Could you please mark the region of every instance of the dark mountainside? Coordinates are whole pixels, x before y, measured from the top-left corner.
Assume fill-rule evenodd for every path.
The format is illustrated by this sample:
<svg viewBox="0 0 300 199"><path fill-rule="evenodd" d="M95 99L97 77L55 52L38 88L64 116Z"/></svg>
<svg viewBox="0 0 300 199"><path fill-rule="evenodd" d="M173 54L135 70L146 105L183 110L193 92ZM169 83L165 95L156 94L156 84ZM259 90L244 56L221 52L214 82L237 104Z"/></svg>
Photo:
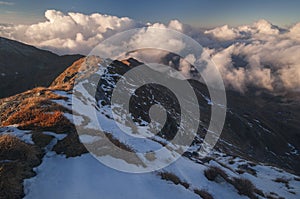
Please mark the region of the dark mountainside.
<svg viewBox="0 0 300 199"><path fill-rule="evenodd" d="M76 78L80 78L78 71L83 69L86 75L94 74L99 68L98 63L103 63L101 58L97 57L80 58L58 76L48 88L40 87L6 98L0 99L0 198L19 198L24 195L23 180L36 175L33 168L40 164L45 153L49 150L71 157L75 157L88 152L85 147L80 141L74 125L64 114L74 114L70 108L61 105L57 101L63 101L71 107L71 99L67 97L72 93L73 86ZM226 168L235 163L235 158L240 157L253 162L249 164L241 164L236 172L240 174L248 173L256 177L256 170L252 168L259 164L273 165L279 168L300 175L299 141L299 134L300 102L293 100L288 100L284 97L267 94L256 95L252 93L241 94L234 91L227 91L227 116L224 129L215 149L228 157L232 157L232 160L222 166ZM149 121L148 113L150 106L156 103L162 103L168 111L168 118L163 130L159 135L166 140L171 139L178 125L178 117L179 113L176 98L163 87L148 85L137 90L131 102L131 113L138 123L142 120ZM35 82L44 79L50 81L54 74L49 75L49 70L66 68L67 66L56 65L54 59L65 59L46 51L42 51L32 47L1 38L1 46L3 42L9 47L12 43L14 47L1 48L1 52L10 49L6 54L1 54L1 60L8 64L7 57L3 60L3 56L23 57L13 63L17 65L3 68L13 72L21 63L30 60L29 57L38 57L31 62L36 66L31 70L38 70L31 82L33 87ZM131 58L123 61L113 61L107 68L106 72L100 79L96 96L96 100L102 100L96 109L109 105L111 92L115 84L121 76L133 67L140 65L139 61ZM194 141L193 146L200 146L206 131L210 116L211 106L208 102L209 94L205 85L193 80L189 80L198 98L201 115L201 123L198 131L198 135ZM212 155L204 159L199 158L196 150L187 152L183 156L202 165L218 159ZM26 143L12 136L14 132L23 131L32 137L33 144ZM131 148L108 133L109 139L120 148L131 149ZM43 132L52 132L56 134L67 134L63 139L55 141L55 137ZM3 91L10 93L11 88L7 84ZM229 179L225 176L226 183L235 184ZM249 198L256 198L251 191ZM83 117L85 123L89 122L88 118ZM82 96L82 100L86 100L86 96ZM76 57L66 57L71 60ZM260 190L254 190L257 195ZM10 76L16 76L12 72ZM3 72L9 74L7 70ZM185 100L189 100L188 95Z"/></svg>
<svg viewBox="0 0 300 199"><path fill-rule="evenodd" d="M269 93L265 93L248 92L244 94L231 90L227 90L227 114L225 123L220 139L217 144L216 148L225 153L234 156L241 156L247 159L274 165L278 167L287 169L295 173L300 174L300 160L299 156L300 140L300 128L299 124L300 112L300 103L292 98L294 100L289 100L284 96L275 96ZM163 137L172 139L174 135L169 132L177 132L178 120L180 114L178 102L173 94L162 86L146 85L136 91L136 95L132 97L130 105L133 117L139 122L139 117L148 122L149 122L149 109L154 103L162 104L169 112L167 122L163 129L164 133ZM202 139L206 133L210 118L211 105L207 101L210 97L206 86L198 81L189 80L198 98L200 110L200 119L202 123L198 131L199 138L198 141ZM118 77L113 76L114 81L112 82L104 78L101 78L98 86L97 101L102 100L102 105L106 103L109 104L109 98L106 96L111 96L112 86L118 81ZM124 61L114 61L111 67L108 67L108 74L118 74L122 75L132 68L143 63L131 58ZM185 96L186 100L189 101L189 96ZM185 154L188 156L193 156L193 154Z"/></svg>
<svg viewBox="0 0 300 199"><path fill-rule="evenodd" d="M248 159L275 165L279 167L290 170L294 173L300 174L300 160L298 152L300 140L299 133L300 103L296 101L288 101L282 97L275 97L269 94L259 95L249 94L245 95L234 91L227 91L227 100L228 104L225 125L221 137L216 147L223 152L235 156L242 156ZM29 104L24 104L25 108L18 103L23 104L28 97L36 97L30 100L32 105L39 110L46 107L38 107L40 104L49 104L45 102L35 104L34 100L44 100L48 101L47 96L60 98L56 95L52 95L52 90L60 90L71 91L79 68L86 63L85 58L77 61L60 75L59 75L48 89L42 88L38 88L1 100L1 125L23 124L24 122L20 115L24 115L26 110L30 111L28 115L35 114L31 107L28 109ZM178 123L176 120L180 114L176 105L177 101L174 96L162 87L158 87L149 85L137 90L136 96L131 99L131 109L133 116L140 116L145 121L149 120L148 112L150 106L157 102L164 104L170 111L166 126L164 127L165 137L170 139L174 136L168 132L176 131ZM141 63L131 58L125 61L115 61L108 67L107 78L112 75L109 82L105 77L100 79L99 85L105 85L105 91L98 85L98 91L96 96L97 100L103 100L102 105L108 105L111 93L108 88L114 89L110 86L118 81L118 76L113 76L113 74L123 75L122 74ZM200 119L202 123L198 131L199 137L198 141L200 142L206 132L210 116L210 105L207 101L209 94L205 85L191 79L190 82L193 87L198 98L201 115ZM95 71L100 58L90 57L88 70ZM32 129L32 125L26 126L26 129ZM145 94L149 93L149 97L145 99ZM52 108L50 103L50 110L55 109L56 106ZM193 154L185 154L189 156L193 156ZM154 94L154 101L151 99ZM31 116L29 119L35 118Z"/></svg>
<svg viewBox="0 0 300 199"><path fill-rule="evenodd" d="M68 55L60 56L53 53L49 51L39 49L35 47L28 45L15 41L0 37L0 98L7 97L33 88L39 86L49 86L54 79L70 65L75 61L82 57L81 55Z"/></svg>

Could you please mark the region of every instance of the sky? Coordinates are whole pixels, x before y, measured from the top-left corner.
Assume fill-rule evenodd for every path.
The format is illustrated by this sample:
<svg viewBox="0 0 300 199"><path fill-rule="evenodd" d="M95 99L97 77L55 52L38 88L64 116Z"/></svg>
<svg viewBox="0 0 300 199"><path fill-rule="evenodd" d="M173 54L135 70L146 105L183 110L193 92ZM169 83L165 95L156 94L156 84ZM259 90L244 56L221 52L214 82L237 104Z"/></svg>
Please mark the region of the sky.
<svg viewBox="0 0 300 199"><path fill-rule="evenodd" d="M45 11L49 9L53 9L65 12L78 12L86 14L99 13L118 16L120 17L125 16L144 23L149 22L162 22L164 23L173 19L178 19L179 21L199 27L212 27L227 24L233 26L250 23L259 19L265 19L277 25L284 26L289 26L299 21L300 17L300 0L291 0L287 1L281 0L254 0L250 1L232 0L223 1L209 0L153 0L149 1L133 0L65 0L64 1L58 0L45 1L31 0L4 0L0 2L0 23L8 24L30 24L39 22L45 20L44 15Z"/></svg>

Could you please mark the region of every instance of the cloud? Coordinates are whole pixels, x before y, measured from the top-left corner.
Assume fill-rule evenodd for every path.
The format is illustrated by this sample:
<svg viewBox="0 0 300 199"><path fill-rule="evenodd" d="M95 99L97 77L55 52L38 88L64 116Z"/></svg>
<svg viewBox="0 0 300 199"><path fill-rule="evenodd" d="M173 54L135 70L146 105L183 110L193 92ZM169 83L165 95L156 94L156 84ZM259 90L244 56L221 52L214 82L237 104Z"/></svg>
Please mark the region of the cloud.
<svg viewBox="0 0 300 199"><path fill-rule="evenodd" d="M99 14L97 13L89 15L85 15L80 13L72 13L72 12L65 14L59 11L53 10L47 10L45 13L46 21L30 25L20 25L5 27L0 27L0 35L6 37L17 40L39 47L57 52L60 54L71 53L75 53L88 54L91 49L105 38L117 32L135 27L138 25L134 21L126 17L118 18L120 17Z"/></svg>
<svg viewBox="0 0 300 199"><path fill-rule="evenodd" d="M284 29L276 26L265 20L260 20L252 24L233 27L226 25L207 30L192 27L177 20L173 20L166 24L158 23L149 24L151 23L142 24L130 18L113 16L96 13L88 15L73 12L65 13L55 10L46 10L45 15L46 21L30 25L0 25L0 36L6 37L24 42L35 46L53 51L60 54L73 53L87 54L97 45L102 41L117 33L135 28L144 27L128 40L124 41L124 46L130 46L137 49L142 46L150 46L154 43L170 49L179 51L185 47L185 43L179 39L169 39L168 31L157 33L152 28L168 29L172 29L183 33L191 37L200 43L204 48L204 52L208 55L203 57L199 61L205 61L205 59L212 59L221 73L227 88L231 88L244 93L250 87L255 87L265 89L274 92L279 92L287 90L300 90L300 23L296 24L288 29ZM171 59L169 52L152 50L132 51L128 56L132 56L147 62L152 62L167 61L167 63L174 66L174 60L178 66L176 66L185 76L189 76L189 71L192 69L190 63L195 62L196 58L191 55L180 59ZM104 49L108 52L117 50L118 46L110 46Z"/></svg>
<svg viewBox="0 0 300 199"><path fill-rule="evenodd" d="M0 5L11 6L15 5L15 3L14 2L0 1Z"/></svg>
<svg viewBox="0 0 300 199"><path fill-rule="evenodd" d="M227 26L220 27L204 32L214 38L219 44L218 48L208 46L208 51L223 75L224 80L227 85L239 91L244 92L249 86L262 88L276 92L287 90L300 90L300 60L298 56L300 52L300 25L297 24L289 29L283 29L273 25L265 20L260 20L250 25L245 25L234 28L230 28Z"/></svg>
<svg viewBox="0 0 300 199"><path fill-rule="evenodd" d="M235 39L239 37L240 37L240 33L236 30L232 29L234 28L229 28L229 26L227 25L223 25L225 26L215 28L215 29L205 31L204 33L207 34L211 35L216 38L222 40L230 40Z"/></svg>
<svg viewBox="0 0 300 199"><path fill-rule="evenodd" d="M292 27L289 32L288 35L293 39L300 41L300 23L298 23Z"/></svg>

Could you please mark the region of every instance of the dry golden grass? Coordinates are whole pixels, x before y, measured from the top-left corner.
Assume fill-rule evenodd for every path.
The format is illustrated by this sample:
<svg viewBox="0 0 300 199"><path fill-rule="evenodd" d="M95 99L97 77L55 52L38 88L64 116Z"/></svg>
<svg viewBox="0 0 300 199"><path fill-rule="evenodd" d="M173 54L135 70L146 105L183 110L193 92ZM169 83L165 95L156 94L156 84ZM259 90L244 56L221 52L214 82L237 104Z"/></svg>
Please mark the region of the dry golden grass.
<svg viewBox="0 0 300 199"><path fill-rule="evenodd" d="M178 185L178 184L183 186L187 189L191 186L186 182L182 181L179 177L172 173L168 172L160 172L159 174L163 180L165 180L173 182L174 184Z"/></svg>
<svg viewBox="0 0 300 199"><path fill-rule="evenodd" d="M0 101L0 109L1 121L0 126L17 125L19 129L32 130L32 137L37 146L44 147L52 140L52 136L43 135L37 132L49 131L57 133L66 133L68 136L63 140L58 143L55 149L58 153L62 153L68 156L76 156L86 152L84 146L80 143L74 125L62 114L67 113L71 113L71 111L52 101L53 100L65 100L65 98L54 93L51 89L43 88L38 88L1 100Z"/></svg>
<svg viewBox="0 0 300 199"><path fill-rule="evenodd" d="M50 144L50 143L54 137L54 136L44 134L41 132L36 131L32 131L32 139L35 144L36 145L40 147L40 148L44 148L45 147L49 144Z"/></svg>
<svg viewBox="0 0 300 199"><path fill-rule="evenodd" d="M78 70L86 60L81 59L68 69L60 76L56 79L52 86L48 88L39 87L4 99L0 99L0 126L16 125L20 129L32 130L32 139L36 145L31 145L24 142L13 136L7 135L0 136L0 199L21 198L24 196L23 189L23 179L33 177L35 174L32 169L40 163L43 156L43 148L50 143L53 137L42 133L44 131L49 131L57 133L66 133L67 137L57 143L54 149L56 152L65 154L68 156L77 156L87 152L84 146L80 143L73 124L63 115L72 111L54 102L53 100L67 100L67 98L57 94L52 90L72 90ZM85 67L92 70L97 69L97 64L89 64L87 63Z"/></svg>
<svg viewBox="0 0 300 199"><path fill-rule="evenodd" d="M50 87L52 89L63 90L67 91L72 90L74 85L75 81L86 77L91 75L95 73L98 69L99 68L98 63L100 63L102 59L98 57L94 56L88 56L90 57L82 58L80 59L73 63L73 64L54 80Z"/></svg>
<svg viewBox="0 0 300 199"><path fill-rule="evenodd" d="M39 159L38 154L39 156L40 151L37 150L37 148L24 142L13 136L9 135L1 135L0 138L0 160L14 160L27 161L31 165L35 165L39 163Z"/></svg>
<svg viewBox="0 0 300 199"><path fill-rule="evenodd" d="M6 125L18 124L18 125L20 129L38 129L46 131L51 131L59 133L62 133L69 130L70 129L72 125L70 121L66 118L64 117L62 112L58 111L50 112L45 112L41 109L29 109L22 111L18 112L10 117L4 122L3 121L3 125L8 126Z"/></svg>
<svg viewBox="0 0 300 199"><path fill-rule="evenodd" d="M112 143L117 147L120 149L130 152L134 152L133 148L123 143L119 140L115 138L112 134L108 133L105 134L106 136L110 141Z"/></svg>
<svg viewBox="0 0 300 199"><path fill-rule="evenodd" d="M194 193L200 196L201 198L206 199L213 199L212 195L205 190L194 189Z"/></svg>
<svg viewBox="0 0 300 199"><path fill-rule="evenodd" d="M65 98L54 93L50 90L45 88L37 88L12 97L0 100L0 112L1 120L0 125L5 126L13 125L17 125L21 129L26 129L46 131L52 131L58 133L62 133L71 129L72 129L72 125L70 121L62 115L65 112L72 112L51 100L57 100L59 99L64 100Z"/></svg>
<svg viewBox="0 0 300 199"><path fill-rule="evenodd" d="M76 132L71 132L73 133L69 133L67 137L66 137L62 140L58 141L58 143L54 146L53 151L54 151L59 154L64 154L68 157L72 157L79 156L84 153L87 153L87 151L85 147L79 140L78 136Z"/></svg>
<svg viewBox="0 0 300 199"><path fill-rule="evenodd" d="M39 148L32 145L26 143L13 136L9 135L0 135L0 160L2 161L0 164L0 199L9 198L21 198L23 195L23 187L22 183L24 178L30 178L36 174L31 169L41 163L42 152Z"/></svg>
<svg viewBox="0 0 300 199"><path fill-rule="evenodd" d="M208 180L213 181L219 176L226 180L227 180L228 176L222 169L218 167L213 166L211 167L210 168L205 170L204 173L205 176Z"/></svg>
<svg viewBox="0 0 300 199"><path fill-rule="evenodd" d="M245 195L252 199L254 199L258 198L258 197L254 195L256 189L255 187L250 180L242 178L234 178L231 182L232 185L237 189L239 194L241 195Z"/></svg>
<svg viewBox="0 0 300 199"><path fill-rule="evenodd" d="M57 125L57 123L68 125L69 123L69 121L64 117L62 112L58 111L56 111L52 113L46 113L39 111L34 114L34 119L26 122L25 125L31 125L43 127L52 127L56 125Z"/></svg>
<svg viewBox="0 0 300 199"><path fill-rule="evenodd" d="M130 65L130 62L127 60L121 60L122 63L128 66Z"/></svg>
<svg viewBox="0 0 300 199"><path fill-rule="evenodd" d="M290 189L289 182L290 181L284 178L276 178L276 179L272 181L285 184L285 186L289 189Z"/></svg>
<svg viewBox="0 0 300 199"><path fill-rule="evenodd" d="M34 112L48 112L61 111L65 111L65 109L59 105L50 100L56 100L60 99L64 100L65 98L54 93L50 90L45 88L35 88L35 89L4 99L0 99L0 115L1 119L0 121L0 125L5 126L14 124L18 124L23 122L31 116L34 117ZM28 116L23 119L22 120L21 115ZM19 116L19 119L16 118Z"/></svg>
<svg viewBox="0 0 300 199"><path fill-rule="evenodd" d="M78 72L85 60L85 58L82 58L73 63L73 64L56 78L51 85L51 88L56 89L62 90L66 90L67 91L72 89L74 85L75 81L75 78Z"/></svg>
<svg viewBox="0 0 300 199"><path fill-rule="evenodd" d="M221 177L227 182L233 185L237 190L240 195L245 195L252 199L254 199L258 198L255 194L255 193L261 196L264 196L264 193L260 190L255 187L250 180L242 178L234 178L232 179L228 177L228 176L221 168L212 166L208 169L204 171L204 174L208 180L215 181L218 176Z"/></svg>
<svg viewBox="0 0 300 199"><path fill-rule="evenodd" d="M0 199L10 199L21 198L24 196L22 182L24 174L23 175L24 170L24 166L22 165L23 164L10 162L11 163L1 163L0 166Z"/></svg>

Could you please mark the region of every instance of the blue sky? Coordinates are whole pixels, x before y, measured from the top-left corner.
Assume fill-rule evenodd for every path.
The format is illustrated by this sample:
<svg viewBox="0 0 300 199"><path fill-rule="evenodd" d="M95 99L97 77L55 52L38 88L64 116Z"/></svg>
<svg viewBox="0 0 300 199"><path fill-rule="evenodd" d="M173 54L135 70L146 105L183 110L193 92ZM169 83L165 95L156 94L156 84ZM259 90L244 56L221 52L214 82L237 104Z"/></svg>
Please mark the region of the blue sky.
<svg viewBox="0 0 300 199"><path fill-rule="evenodd" d="M54 9L66 12L79 12L87 14L98 12L103 14L107 14L119 16L127 16L141 22L166 22L172 19L177 19L185 23L191 24L195 26L204 27L216 26L224 24L235 25L250 23L259 19L263 18L270 21L275 24L283 26L287 26L300 21L300 0L291 0L287 1L281 0L254 0L250 1L234 0L220 1L212 0L153 0L149 1L137 0L53 0L49 1L33 0L4 0L0 2L0 23L11 23L18 24L23 23L28 24L38 22L44 20L44 12L48 9Z"/></svg>

